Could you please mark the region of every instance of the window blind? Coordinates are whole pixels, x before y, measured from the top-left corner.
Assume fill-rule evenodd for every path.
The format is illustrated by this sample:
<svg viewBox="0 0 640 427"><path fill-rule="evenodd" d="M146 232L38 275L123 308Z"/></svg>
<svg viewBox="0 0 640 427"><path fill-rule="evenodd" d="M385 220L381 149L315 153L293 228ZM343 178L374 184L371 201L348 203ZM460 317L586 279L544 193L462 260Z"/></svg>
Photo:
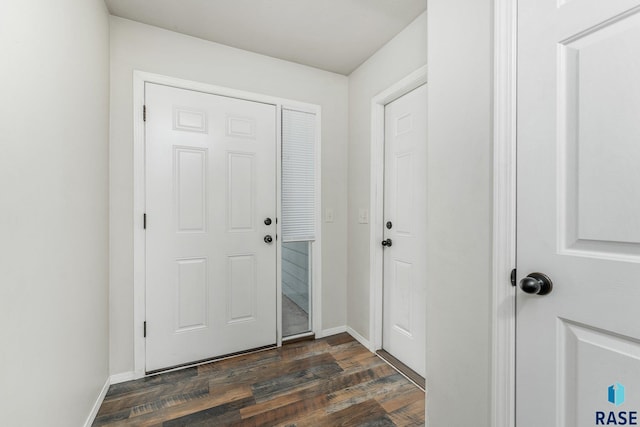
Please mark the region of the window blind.
<svg viewBox="0 0 640 427"><path fill-rule="evenodd" d="M315 218L315 133L315 114L287 109L282 109L282 228L283 242L308 241L315 240L316 223Z"/></svg>

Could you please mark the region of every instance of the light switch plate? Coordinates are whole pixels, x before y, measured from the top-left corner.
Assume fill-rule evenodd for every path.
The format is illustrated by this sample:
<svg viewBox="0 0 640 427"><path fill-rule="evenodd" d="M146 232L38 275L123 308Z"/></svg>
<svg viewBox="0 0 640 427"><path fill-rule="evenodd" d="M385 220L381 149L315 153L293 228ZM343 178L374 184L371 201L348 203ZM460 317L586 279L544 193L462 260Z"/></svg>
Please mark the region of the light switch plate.
<svg viewBox="0 0 640 427"><path fill-rule="evenodd" d="M369 214L367 209L359 209L359 211L358 222L361 224L368 224L369 220Z"/></svg>
<svg viewBox="0 0 640 427"><path fill-rule="evenodd" d="M329 209L329 208L325 210L325 222L329 223L334 221L334 213L333 209Z"/></svg>

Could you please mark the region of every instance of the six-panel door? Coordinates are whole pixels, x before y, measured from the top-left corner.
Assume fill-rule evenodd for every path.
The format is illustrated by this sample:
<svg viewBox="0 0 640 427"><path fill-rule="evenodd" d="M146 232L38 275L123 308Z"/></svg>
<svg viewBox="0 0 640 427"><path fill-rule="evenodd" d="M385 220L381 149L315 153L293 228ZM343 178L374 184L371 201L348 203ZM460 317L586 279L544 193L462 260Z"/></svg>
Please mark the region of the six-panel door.
<svg viewBox="0 0 640 427"><path fill-rule="evenodd" d="M426 320L425 310L426 300L426 171L427 155L426 126L427 86L423 85L388 104L385 107L384 237L391 240L391 245L384 248L383 317L383 348L419 374L424 377L426 352L425 344Z"/></svg>
<svg viewBox="0 0 640 427"><path fill-rule="evenodd" d="M147 219L146 242L146 315L147 321L146 370L150 371L276 343L276 264L275 221L266 226L264 218L276 218L276 106L148 83L145 87L146 119L146 205ZM267 244L264 237L271 234L273 241Z"/></svg>

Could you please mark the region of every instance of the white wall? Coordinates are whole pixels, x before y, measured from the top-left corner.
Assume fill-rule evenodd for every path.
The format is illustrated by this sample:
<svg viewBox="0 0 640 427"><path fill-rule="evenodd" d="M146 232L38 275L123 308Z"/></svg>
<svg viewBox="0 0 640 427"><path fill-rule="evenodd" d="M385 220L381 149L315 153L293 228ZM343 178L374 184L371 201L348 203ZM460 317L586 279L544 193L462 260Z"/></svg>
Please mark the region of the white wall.
<svg viewBox="0 0 640 427"><path fill-rule="evenodd" d="M435 427L490 426L490 352L491 348L492 156L492 0L429 0L428 74L429 82L428 115L428 236L427 343L427 409L428 425Z"/></svg>
<svg viewBox="0 0 640 427"><path fill-rule="evenodd" d="M359 224L358 219L359 208L370 209L370 155L371 133L371 102L373 97L427 63L427 13L425 12L353 72L349 77L349 145L348 184L349 188L348 245L348 291L347 324L366 339L370 339L369 334L370 285L369 280L369 224Z"/></svg>
<svg viewBox="0 0 640 427"><path fill-rule="evenodd" d="M24 0L0 2L0 51L3 55L0 72L0 271L0 424L8 426L82 426L87 418L108 377L108 160L109 56L108 15L102 0Z"/></svg>
<svg viewBox="0 0 640 427"><path fill-rule="evenodd" d="M346 325L346 285L347 187L347 113L348 104L347 77L229 47L116 17L111 17L111 143L110 150L111 172L110 188L111 264L110 310L111 316L111 374L130 372L134 369L133 330L133 177L132 71L138 70L317 104L322 106L322 202L324 208L332 208L335 213L335 222L322 224L323 252L323 329Z"/></svg>

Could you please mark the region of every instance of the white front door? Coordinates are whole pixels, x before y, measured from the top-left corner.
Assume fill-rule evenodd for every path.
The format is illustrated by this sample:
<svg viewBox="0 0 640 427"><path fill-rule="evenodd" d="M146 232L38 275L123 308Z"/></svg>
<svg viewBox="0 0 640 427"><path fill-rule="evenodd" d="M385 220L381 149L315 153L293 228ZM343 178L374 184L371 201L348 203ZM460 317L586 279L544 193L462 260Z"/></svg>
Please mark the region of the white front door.
<svg viewBox="0 0 640 427"><path fill-rule="evenodd" d="M640 0L518 0L518 137L517 280L530 294L519 288L517 298L516 413L517 427L584 427L602 425L636 425L640 417L640 250ZM547 295L534 294L541 281L534 278L520 282L528 275L535 272L546 274L554 285Z"/></svg>
<svg viewBox="0 0 640 427"><path fill-rule="evenodd" d="M385 106L384 234L383 321L383 348L412 369L424 377L426 352L425 342L426 320L425 306L426 302L426 169L427 159L426 128L427 86L423 85Z"/></svg>
<svg viewBox="0 0 640 427"><path fill-rule="evenodd" d="M146 349L146 370L151 371L276 343L276 246L275 239L276 189L276 106L154 84L145 83L146 122L145 130L146 168L146 316L147 326ZM271 225L265 224L265 218L272 218Z"/></svg>

